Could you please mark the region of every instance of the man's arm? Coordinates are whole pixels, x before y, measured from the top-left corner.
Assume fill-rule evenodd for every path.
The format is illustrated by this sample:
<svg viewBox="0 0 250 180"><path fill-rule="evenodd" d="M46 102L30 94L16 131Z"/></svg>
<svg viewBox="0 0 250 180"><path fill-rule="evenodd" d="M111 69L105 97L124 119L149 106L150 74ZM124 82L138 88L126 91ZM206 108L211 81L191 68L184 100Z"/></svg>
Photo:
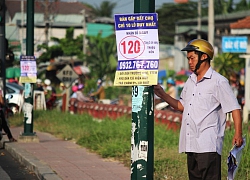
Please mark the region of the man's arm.
<svg viewBox="0 0 250 180"><path fill-rule="evenodd" d="M237 144L235 145L239 147L243 144L242 131L242 120L241 113L239 109L235 109L237 110L233 110L232 113L233 120L234 122L235 132L232 143L234 144L232 145Z"/></svg>
<svg viewBox="0 0 250 180"><path fill-rule="evenodd" d="M180 102L179 101L179 100L173 98L164 91L162 87L158 84L159 85L155 85L154 88L154 93L159 97L169 104L172 107L176 110L183 111L184 109L184 108Z"/></svg>
<svg viewBox="0 0 250 180"><path fill-rule="evenodd" d="M97 91L90 94L90 96L95 96L99 94L100 94L100 93L103 89L105 87L101 86Z"/></svg>

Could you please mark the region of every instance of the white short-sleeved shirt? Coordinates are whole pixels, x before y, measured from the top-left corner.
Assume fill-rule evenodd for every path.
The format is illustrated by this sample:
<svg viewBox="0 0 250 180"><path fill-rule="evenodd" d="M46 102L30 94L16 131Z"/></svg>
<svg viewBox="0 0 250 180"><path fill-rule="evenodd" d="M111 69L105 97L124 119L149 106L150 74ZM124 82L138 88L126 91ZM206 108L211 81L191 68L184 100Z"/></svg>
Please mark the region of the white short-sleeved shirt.
<svg viewBox="0 0 250 180"><path fill-rule="evenodd" d="M206 73L201 81L197 82L197 76L193 73L186 82L183 89L180 97L180 101L184 108L179 142L179 152L194 152L198 153L211 152L216 152L221 155L226 121L226 113L236 109L240 109L238 102L231 88L227 79L215 71L210 67Z"/></svg>

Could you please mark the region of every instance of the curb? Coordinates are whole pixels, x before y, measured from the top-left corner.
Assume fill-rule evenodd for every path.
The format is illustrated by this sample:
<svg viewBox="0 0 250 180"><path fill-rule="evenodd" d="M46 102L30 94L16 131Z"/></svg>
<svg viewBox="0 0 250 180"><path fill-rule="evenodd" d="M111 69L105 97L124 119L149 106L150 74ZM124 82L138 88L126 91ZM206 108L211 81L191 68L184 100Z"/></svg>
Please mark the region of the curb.
<svg viewBox="0 0 250 180"><path fill-rule="evenodd" d="M0 142L1 146L7 151L17 160L23 165L29 169L29 170L34 172L40 180L62 180L47 164L42 162L38 159L29 153L25 150L20 147L17 142L10 143L3 138Z"/></svg>

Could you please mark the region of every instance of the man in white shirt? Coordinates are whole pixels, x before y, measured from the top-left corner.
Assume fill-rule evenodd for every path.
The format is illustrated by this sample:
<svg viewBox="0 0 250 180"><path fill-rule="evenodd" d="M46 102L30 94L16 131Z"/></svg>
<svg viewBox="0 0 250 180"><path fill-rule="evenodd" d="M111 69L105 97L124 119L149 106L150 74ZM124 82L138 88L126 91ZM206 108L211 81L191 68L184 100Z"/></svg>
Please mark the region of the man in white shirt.
<svg viewBox="0 0 250 180"><path fill-rule="evenodd" d="M212 69L209 62L213 59L214 51L212 45L208 42L202 39L194 39L188 43L188 45L181 51L187 51L187 57L190 68L193 72L186 82L183 89L179 100L173 98L164 92L160 85L154 86L154 93L160 97L175 109L183 112L179 144L179 152L187 154L188 175L190 180L221 180L221 157L226 119L226 113L232 112L235 128L235 132L232 143L239 147L243 144L242 131L242 121L240 107L227 79Z"/></svg>

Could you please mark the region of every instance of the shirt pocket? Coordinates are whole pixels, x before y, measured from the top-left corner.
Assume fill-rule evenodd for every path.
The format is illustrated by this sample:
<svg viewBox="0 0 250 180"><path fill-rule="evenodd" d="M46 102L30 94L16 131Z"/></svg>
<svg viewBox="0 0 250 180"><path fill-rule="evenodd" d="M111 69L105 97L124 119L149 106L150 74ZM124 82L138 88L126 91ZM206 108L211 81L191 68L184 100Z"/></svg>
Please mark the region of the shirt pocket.
<svg viewBox="0 0 250 180"><path fill-rule="evenodd" d="M213 93L199 92L197 96L198 96L197 98L197 102L196 106L197 105L199 109L210 111L211 109L211 108L215 107L215 105L217 102L216 98L213 95Z"/></svg>

